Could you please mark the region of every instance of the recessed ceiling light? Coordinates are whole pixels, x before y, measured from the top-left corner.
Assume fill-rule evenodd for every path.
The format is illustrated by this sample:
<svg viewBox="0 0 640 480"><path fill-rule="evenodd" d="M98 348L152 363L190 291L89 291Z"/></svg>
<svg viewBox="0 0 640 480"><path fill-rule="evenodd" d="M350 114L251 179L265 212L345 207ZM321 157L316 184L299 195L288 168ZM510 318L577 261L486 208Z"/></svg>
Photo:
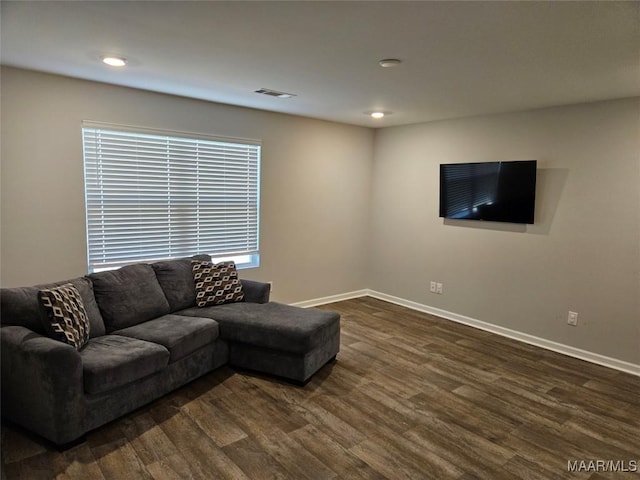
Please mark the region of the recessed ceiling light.
<svg viewBox="0 0 640 480"><path fill-rule="evenodd" d="M125 66L127 62L125 58L113 56L105 56L101 57L102 62L110 66L117 67L123 67Z"/></svg>
<svg viewBox="0 0 640 480"><path fill-rule="evenodd" d="M402 60L390 58L392 59L384 59L379 61L379 65L384 68L389 68L397 66L401 64L403 62L401 61Z"/></svg>
<svg viewBox="0 0 640 480"><path fill-rule="evenodd" d="M384 117L385 115L385 113L383 112L373 112L369 115L373 118L376 119L380 119Z"/></svg>

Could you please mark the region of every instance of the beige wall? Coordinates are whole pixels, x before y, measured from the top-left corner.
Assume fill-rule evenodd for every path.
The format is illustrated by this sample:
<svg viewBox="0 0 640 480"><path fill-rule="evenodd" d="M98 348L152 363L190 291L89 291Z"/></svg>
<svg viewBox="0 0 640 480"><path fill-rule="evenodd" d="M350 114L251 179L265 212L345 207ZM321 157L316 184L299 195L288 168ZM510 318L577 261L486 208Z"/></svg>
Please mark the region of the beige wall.
<svg viewBox="0 0 640 480"><path fill-rule="evenodd" d="M368 287L381 292L599 354L640 364L640 220L639 99L628 99L502 115L438 122L378 130L375 139L372 204L372 236ZM518 227L513 225L464 221L445 221L438 217L439 163L469 162L538 159L538 178L535 226ZM444 283L444 294L438 295L428 292L431 279ZM568 326L566 320L568 310L579 312L579 326Z"/></svg>
<svg viewBox="0 0 640 480"><path fill-rule="evenodd" d="M632 99L374 130L152 93L9 68L2 68L1 183L1 284L11 286L58 280L86 273L86 256L80 123L83 119L262 140L261 268L242 271L242 277L274 282L274 299L285 302L302 301L367 288L613 358L640 364L640 169L638 137L639 100ZM539 160L536 225L528 226L443 220L438 217L438 169L439 163L531 159ZM565 318L569 309L579 312L579 327L568 327ZM444 295L430 294L429 280L444 282Z"/></svg>
<svg viewBox="0 0 640 480"><path fill-rule="evenodd" d="M86 273L86 259L81 120L90 120L262 140L261 229L261 268L241 271L243 277L274 282L274 299L286 302L301 301L365 288L366 252L362 247L367 241L373 131L369 129L188 99L10 68L2 68L1 139L2 180L1 201L1 280L3 286L25 285L68 278Z"/></svg>

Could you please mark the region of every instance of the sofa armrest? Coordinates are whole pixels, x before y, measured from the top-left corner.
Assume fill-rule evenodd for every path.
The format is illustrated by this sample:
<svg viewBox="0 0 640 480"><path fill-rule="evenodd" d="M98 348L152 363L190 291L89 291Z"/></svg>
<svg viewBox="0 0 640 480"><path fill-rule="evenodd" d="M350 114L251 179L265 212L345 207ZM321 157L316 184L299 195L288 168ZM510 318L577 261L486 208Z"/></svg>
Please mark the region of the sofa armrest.
<svg viewBox="0 0 640 480"><path fill-rule="evenodd" d="M269 302L271 286L269 283L261 282L253 280L241 279L241 281L245 297L245 302L256 303L267 303Z"/></svg>
<svg viewBox="0 0 640 480"><path fill-rule="evenodd" d="M84 425L86 414L86 400L84 396L82 363L80 355L73 346L41 335L21 326L4 326L0 330L2 416L35 432L55 443L61 445L75 440L84 434Z"/></svg>

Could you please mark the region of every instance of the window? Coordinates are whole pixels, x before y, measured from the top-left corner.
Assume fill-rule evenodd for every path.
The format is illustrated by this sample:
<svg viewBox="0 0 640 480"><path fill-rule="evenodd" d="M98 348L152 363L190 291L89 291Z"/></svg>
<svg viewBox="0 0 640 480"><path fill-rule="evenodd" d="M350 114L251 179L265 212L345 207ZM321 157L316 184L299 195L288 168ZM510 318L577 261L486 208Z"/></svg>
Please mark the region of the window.
<svg viewBox="0 0 640 480"><path fill-rule="evenodd" d="M235 260L239 268L259 266L259 192L260 142L215 138L83 122L82 128L84 157L88 256L89 272L115 268L131 263L183 257L198 253L208 253L217 261L230 258Z"/></svg>

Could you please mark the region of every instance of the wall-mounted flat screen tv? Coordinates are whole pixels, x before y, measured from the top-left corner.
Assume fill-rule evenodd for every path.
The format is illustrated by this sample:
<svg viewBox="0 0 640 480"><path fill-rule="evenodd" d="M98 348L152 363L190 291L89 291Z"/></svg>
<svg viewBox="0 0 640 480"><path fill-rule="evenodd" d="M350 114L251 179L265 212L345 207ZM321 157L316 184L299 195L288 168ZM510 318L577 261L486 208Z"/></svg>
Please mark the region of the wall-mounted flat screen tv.
<svg viewBox="0 0 640 480"><path fill-rule="evenodd" d="M527 160L525 161L514 161L444 164L440 164L440 199L439 216L451 219L463 219L528 224L534 224L536 177L537 160Z"/></svg>

